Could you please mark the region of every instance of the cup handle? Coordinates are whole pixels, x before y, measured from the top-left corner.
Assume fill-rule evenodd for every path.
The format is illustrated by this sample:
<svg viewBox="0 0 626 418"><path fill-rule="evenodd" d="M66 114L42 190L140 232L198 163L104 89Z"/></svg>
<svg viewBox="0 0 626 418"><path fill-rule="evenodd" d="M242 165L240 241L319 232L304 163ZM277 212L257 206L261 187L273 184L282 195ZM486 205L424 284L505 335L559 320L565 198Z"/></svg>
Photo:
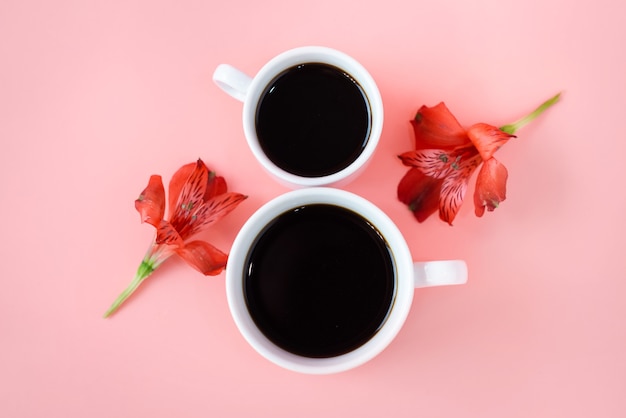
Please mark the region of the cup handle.
<svg viewBox="0 0 626 418"><path fill-rule="evenodd" d="M220 64L215 70L213 76L213 81L225 92L234 98L240 101L244 101L250 84L253 79L241 71L227 64Z"/></svg>
<svg viewBox="0 0 626 418"><path fill-rule="evenodd" d="M414 284L416 288L445 285L462 284L466 283L468 274L467 266L465 262L461 260L447 260L441 261L414 262Z"/></svg>

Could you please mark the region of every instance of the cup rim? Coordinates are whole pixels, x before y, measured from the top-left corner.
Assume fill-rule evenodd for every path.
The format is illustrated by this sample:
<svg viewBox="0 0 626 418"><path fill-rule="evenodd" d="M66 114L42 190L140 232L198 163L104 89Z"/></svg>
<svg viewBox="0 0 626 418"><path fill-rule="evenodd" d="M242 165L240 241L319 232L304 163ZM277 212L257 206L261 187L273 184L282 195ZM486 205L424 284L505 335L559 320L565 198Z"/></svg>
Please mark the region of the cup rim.
<svg viewBox="0 0 626 418"><path fill-rule="evenodd" d="M378 145L382 131L384 116L382 97L376 83L370 73L356 60L347 54L332 48L321 46L303 46L288 50L269 60L258 72L253 78L247 90L243 106L242 119L245 137L249 147L264 169L285 185L292 187L338 186L345 184L364 168L371 159ZM267 85L279 74L286 69L296 65L310 62L319 62L336 66L346 70L358 81L366 95L369 103L371 115L371 124L369 136L367 143L360 155L349 165L341 170L324 176L310 177L300 176L289 172L279 167L265 155L258 141L254 121L258 102L262 93Z"/></svg>
<svg viewBox="0 0 626 418"><path fill-rule="evenodd" d="M379 354L390 344L402 327L408 315L413 299L414 292L413 261L407 244L398 228L382 210L366 199L345 190L322 187L313 187L287 192L271 200L258 209L245 223L236 237L232 245L226 270L226 286L227 300L232 317L244 339L262 356L281 367L294 371L311 374L325 374L341 372L362 365ZM356 212L373 223L386 240L393 256L396 273L396 294L385 323L371 339L358 348L348 353L328 358L310 358L293 354L275 345L258 329L249 313L245 302L243 286L243 269L250 247L258 235L270 221L286 211L304 205L317 203L338 205Z"/></svg>

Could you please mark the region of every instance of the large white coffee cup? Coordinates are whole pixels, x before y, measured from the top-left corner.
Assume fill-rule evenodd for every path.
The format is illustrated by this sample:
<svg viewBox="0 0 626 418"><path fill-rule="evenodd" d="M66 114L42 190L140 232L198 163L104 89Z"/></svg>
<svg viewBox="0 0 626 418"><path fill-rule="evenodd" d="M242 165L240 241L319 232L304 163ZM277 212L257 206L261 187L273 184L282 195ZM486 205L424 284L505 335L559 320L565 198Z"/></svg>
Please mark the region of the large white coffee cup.
<svg viewBox="0 0 626 418"><path fill-rule="evenodd" d="M374 80L364 67L354 59L344 53L330 48L317 46L307 46L293 49L280 54L264 65L253 78L230 65L221 64L214 71L213 80L220 88L234 98L243 102L242 122L246 140L253 154L265 170L281 183L292 188L298 188L314 186L337 186L344 185L356 177L371 159L379 141L383 124L383 106L381 96ZM281 167L268 156L259 140L256 121L259 104L268 91L268 87L278 76L295 67L310 64L324 64L334 67L349 76L360 88L366 98L370 120L368 132L363 139L364 145L357 158L347 165L337 171L318 175L303 175ZM333 149L329 148L327 153L332 153Z"/></svg>
<svg viewBox="0 0 626 418"><path fill-rule="evenodd" d="M295 190L279 196L264 205L249 218L240 231L233 244L226 269L226 288L228 303L233 319L244 338L263 357L284 368L294 371L313 374L326 374L344 371L360 365L372 359L386 348L402 328L411 306L415 288L465 283L467 279L467 268L465 262L459 260L414 262L407 244L402 234L390 218L374 204L363 198L349 192L332 188L316 187ZM395 294L384 322L371 338L355 349L344 354L326 358L313 358L294 354L278 346L265 336L256 324L247 306L244 284L248 255L264 230L282 214L299 208L317 204L323 204L337 206L348 209L366 219L380 234L386 242L392 256L395 285Z"/></svg>

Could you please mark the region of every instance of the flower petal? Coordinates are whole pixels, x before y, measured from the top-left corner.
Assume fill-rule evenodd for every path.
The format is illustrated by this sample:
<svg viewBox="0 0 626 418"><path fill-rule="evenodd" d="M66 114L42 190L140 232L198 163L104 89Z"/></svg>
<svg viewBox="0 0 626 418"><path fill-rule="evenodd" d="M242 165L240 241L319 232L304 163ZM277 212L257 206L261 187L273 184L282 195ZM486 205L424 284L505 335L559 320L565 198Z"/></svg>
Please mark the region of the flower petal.
<svg viewBox="0 0 626 418"><path fill-rule="evenodd" d="M437 211L442 182L443 181L424 175L420 169L416 168L411 168L405 175L399 183L397 191L398 199L410 208L418 222L423 222L431 215Z"/></svg>
<svg viewBox="0 0 626 418"><path fill-rule="evenodd" d="M476 216L481 217L484 213L486 207L488 211L493 211L500 203L506 199L506 182L508 177L508 173L506 167L494 158L485 161L478 174L474 196L475 212Z"/></svg>
<svg viewBox="0 0 626 418"><path fill-rule="evenodd" d="M247 198L247 196L239 193L230 192L218 195L206 202L203 208L205 210L206 216L202 221L205 227L215 222L225 216L237 207L239 203L240 203Z"/></svg>
<svg viewBox="0 0 626 418"><path fill-rule="evenodd" d="M491 158L496 151L510 139L515 137L515 135L509 134L494 126L483 123L479 123L469 127L467 134L471 141L478 150L483 160L487 160Z"/></svg>
<svg viewBox="0 0 626 418"><path fill-rule="evenodd" d="M157 235L155 241L157 244L172 245L180 247L184 246L184 241L178 232L171 223L166 220L161 220L161 221L157 229Z"/></svg>
<svg viewBox="0 0 626 418"><path fill-rule="evenodd" d="M173 226L185 240L187 237L181 230L189 223L195 221L195 212L204 204L204 198L209 178L209 171L205 164L199 158L193 169L187 178L183 183L175 204L169 208L172 214L169 219ZM184 166L179 171L182 175L189 169ZM176 179L177 183L174 187L178 188L180 179ZM172 202L172 196L170 196L170 202Z"/></svg>
<svg viewBox="0 0 626 418"><path fill-rule="evenodd" d="M207 186L204 197L205 202L212 198L216 196L227 192L227 185L224 177L219 176L218 177L214 171L210 171Z"/></svg>
<svg viewBox="0 0 626 418"><path fill-rule="evenodd" d="M450 160L449 152L439 149L422 149L403 153L399 157L404 165L419 168L422 173L433 178L442 178L449 174L452 169L451 165L449 164Z"/></svg>
<svg viewBox="0 0 626 418"><path fill-rule="evenodd" d="M439 203L439 214L441 219L451 225L459 210L463 202L469 181L473 172L482 161L479 155L473 157L462 162L458 169L444 179L441 188L441 193Z"/></svg>
<svg viewBox="0 0 626 418"><path fill-rule="evenodd" d="M157 228L163 218L165 211L165 192L161 177L158 175L151 175L148 186L142 191L135 203L135 208L140 214L142 222L145 222L150 224Z"/></svg>
<svg viewBox="0 0 626 418"><path fill-rule="evenodd" d="M463 168L464 164L478 155L476 148L472 145L468 147L458 148L453 150L431 149L424 149L406 152L399 156L403 163L405 165L419 168L425 175L435 178L441 179Z"/></svg>
<svg viewBox="0 0 626 418"><path fill-rule="evenodd" d="M174 174L169 182L168 193L169 217L172 218L176 209L176 206L184 185L188 180L190 176L196 167L198 162L194 162L185 165L179 168Z"/></svg>
<svg viewBox="0 0 626 418"><path fill-rule="evenodd" d="M182 239L186 241L187 239L200 232L232 211L240 203L248 197L238 193L229 192L219 195L196 207L191 208L185 218L178 217L175 227Z"/></svg>
<svg viewBox="0 0 626 418"><path fill-rule="evenodd" d="M415 138L415 149L432 148L452 148L465 145L470 142L465 131L443 102L433 107L422 106L418 111L415 117L411 122L414 130Z"/></svg>
<svg viewBox="0 0 626 418"><path fill-rule="evenodd" d="M468 186L469 179L456 176L446 178L443 182L441 192L441 199L439 202L439 213L440 219L451 225L461 206Z"/></svg>
<svg viewBox="0 0 626 418"><path fill-rule="evenodd" d="M196 240L188 243L182 248L177 251L178 255L194 268L205 275L216 275L220 273L226 265L228 256L224 253L212 245L204 241Z"/></svg>

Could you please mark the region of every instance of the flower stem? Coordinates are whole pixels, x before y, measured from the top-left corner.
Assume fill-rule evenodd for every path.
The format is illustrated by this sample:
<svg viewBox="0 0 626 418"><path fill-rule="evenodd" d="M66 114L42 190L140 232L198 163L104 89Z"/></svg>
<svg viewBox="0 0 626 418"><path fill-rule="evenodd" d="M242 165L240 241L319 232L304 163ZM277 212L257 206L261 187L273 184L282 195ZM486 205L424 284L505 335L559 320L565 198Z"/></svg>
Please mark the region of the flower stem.
<svg viewBox="0 0 626 418"><path fill-rule="evenodd" d="M124 302L130 297L143 281L151 275L172 253L171 249L167 246L153 243L148 250L137 270L137 271L133 280L127 288L122 292L102 317L106 318L115 313Z"/></svg>
<svg viewBox="0 0 626 418"><path fill-rule="evenodd" d="M140 265L135 276L133 280L130 284L118 297L113 303L109 309L104 313L104 318L106 318L113 314L132 294L146 278L150 276L154 269L149 263L144 260Z"/></svg>
<svg viewBox="0 0 626 418"><path fill-rule="evenodd" d="M531 122L539 116L546 110L559 101L561 94L560 92L554 96L543 103L537 108L532 112L524 117L513 123L500 127L500 130L504 132L512 135L518 130L526 125Z"/></svg>

